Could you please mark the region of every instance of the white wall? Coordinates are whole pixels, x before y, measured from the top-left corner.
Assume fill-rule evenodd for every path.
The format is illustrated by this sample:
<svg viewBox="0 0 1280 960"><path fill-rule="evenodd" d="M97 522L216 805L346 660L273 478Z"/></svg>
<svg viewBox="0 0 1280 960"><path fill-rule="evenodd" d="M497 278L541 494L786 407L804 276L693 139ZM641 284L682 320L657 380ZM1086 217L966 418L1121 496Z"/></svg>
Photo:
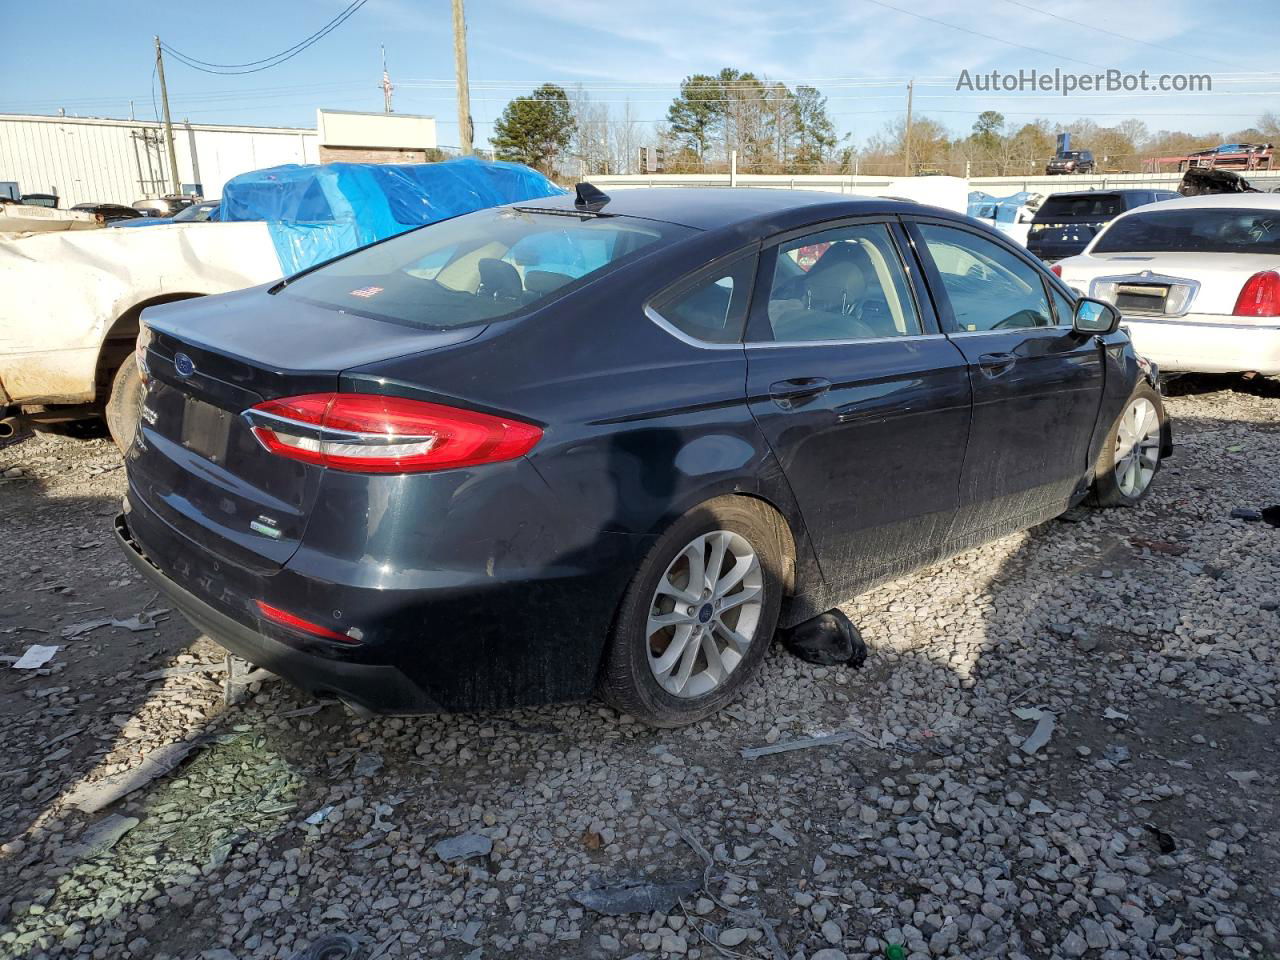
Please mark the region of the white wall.
<svg viewBox="0 0 1280 960"><path fill-rule="evenodd" d="M381 149L424 150L437 147L436 120L431 116L324 110L317 110L317 129L320 143L326 146Z"/></svg>
<svg viewBox="0 0 1280 960"><path fill-rule="evenodd" d="M136 200L169 192L169 170L161 125L151 121L0 115L0 180L16 180L27 193L57 192L64 208L83 202L108 202L129 204ZM226 180L240 173L285 163L317 163L318 155L316 131L303 128L243 127L174 123L175 150L181 183L202 182L206 197L217 198Z"/></svg>

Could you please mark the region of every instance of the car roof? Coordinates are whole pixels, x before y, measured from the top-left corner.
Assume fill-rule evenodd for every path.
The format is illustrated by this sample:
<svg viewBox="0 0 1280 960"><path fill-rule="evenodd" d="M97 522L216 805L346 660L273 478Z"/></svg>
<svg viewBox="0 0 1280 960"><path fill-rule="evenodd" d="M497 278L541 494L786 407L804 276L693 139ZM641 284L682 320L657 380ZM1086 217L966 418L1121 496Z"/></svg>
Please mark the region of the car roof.
<svg viewBox="0 0 1280 960"><path fill-rule="evenodd" d="M1224 193L1187 197L1180 197L1159 202L1159 210L1164 211L1175 209L1216 208L1272 210L1280 211L1280 194L1270 193ZM1135 212L1150 212L1150 207L1135 208Z"/></svg>
<svg viewBox="0 0 1280 960"><path fill-rule="evenodd" d="M599 212L607 214L668 222L706 230L767 224L773 230L847 216L910 213L944 214L959 219L958 214L909 201L878 197L852 196L829 192L763 188L656 188L637 187L616 189ZM570 194L515 204L525 209L575 210L574 196Z"/></svg>
<svg viewBox="0 0 1280 960"><path fill-rule="evenodd" d="M1065 198L1084 198L1111 195L1124 195L1138 193L1160 192L1161 188L1126 188L1122 189L1101 189L1066 192L1056 192L1047 196L1045 203L1052 199Z"/></svg>

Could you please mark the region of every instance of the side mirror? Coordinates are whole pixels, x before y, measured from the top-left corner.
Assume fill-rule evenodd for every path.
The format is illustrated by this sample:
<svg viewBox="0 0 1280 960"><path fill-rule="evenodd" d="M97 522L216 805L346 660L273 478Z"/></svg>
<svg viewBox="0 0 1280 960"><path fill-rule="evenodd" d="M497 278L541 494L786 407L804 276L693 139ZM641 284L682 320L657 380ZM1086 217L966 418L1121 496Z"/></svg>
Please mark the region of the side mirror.
<svg viewBox="0 0 1280 960"><path fill-rule="evenodd" d="M1103 301L1087 298L1081 298L1076 305L1073 320L1073 329L1078 333L1086 335L1096 335L1114 333L1118 328L1122 318L1119 311L1112 305Z"/></svg>

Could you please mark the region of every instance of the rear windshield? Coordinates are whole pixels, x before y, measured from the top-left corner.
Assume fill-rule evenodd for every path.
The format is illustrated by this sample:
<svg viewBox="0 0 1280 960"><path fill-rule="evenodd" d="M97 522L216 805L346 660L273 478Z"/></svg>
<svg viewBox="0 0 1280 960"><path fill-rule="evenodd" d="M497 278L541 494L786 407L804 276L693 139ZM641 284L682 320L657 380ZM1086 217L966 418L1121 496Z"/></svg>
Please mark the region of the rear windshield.
<svg viewBox="0 0 1280 960"><path fill-rule="evenodd" d="M594 279L657 246L697 232L675 224L615 217L578 217L504 207L479 211L422 228L353 253L292 281L281 293L325 306L423 327L448 328L484 322L531 311L588 277Z"/></svg>
<svg viewBox="0 0 1280 960"><path fill-rule="evenodd" d="M1051 196L1040 207L1036 219L1043 221L1064 217L1088 217L1109 218L1117 215L1126 209L1121 195L1100 193L1096 195L1082 196Z"/></svg>
<svg viewBox="0 0 1280 960"><path fill-rule="evenodd" d="M1267 211L1200 207L1138 213L1117 220L1098 238L1093 253L1181 251L1216 253L1280 254L1280 211Z"/></svg>

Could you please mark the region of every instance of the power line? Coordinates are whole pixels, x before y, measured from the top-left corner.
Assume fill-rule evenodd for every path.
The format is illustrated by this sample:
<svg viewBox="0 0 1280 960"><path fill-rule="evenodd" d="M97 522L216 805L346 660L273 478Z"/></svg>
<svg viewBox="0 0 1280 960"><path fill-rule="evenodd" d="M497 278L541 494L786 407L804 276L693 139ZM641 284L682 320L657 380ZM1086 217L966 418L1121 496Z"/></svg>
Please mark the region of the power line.
<svg viewBox="0 0 1280 960"><path fill-rule="evenodd" d="M166 43L162 44L164 50L192 69L215 75L242 75L259 72L281 64L300 54L339 27L364 6L367 0L354 0L346 8L317 31L290 47L267 58L240 64L216 64L200 60L185 54Z"/></svg>
<svg viewBox="0 0 1280 960"><path fill-rule="evenodd" d="M1044 50L976 31L908 10L880 0L863 0L866 2L925 21L953 29L967 34L1058 59L1103 69L1100 65L1090 62L1060 55Z"/></svg>
<svg viewBox="0 0 1280 960"><path fill-rule="evenodd" d="M1223 65L1233 65L1229 62L1223 61L1200 54L1188 53L1158 44L1125 35L1117 32L1062 16L1052 12L1031 5L1020 0L1004 0L1011 4L1054 19L1088 29L1120 39L1173 53Z"/></svg>

